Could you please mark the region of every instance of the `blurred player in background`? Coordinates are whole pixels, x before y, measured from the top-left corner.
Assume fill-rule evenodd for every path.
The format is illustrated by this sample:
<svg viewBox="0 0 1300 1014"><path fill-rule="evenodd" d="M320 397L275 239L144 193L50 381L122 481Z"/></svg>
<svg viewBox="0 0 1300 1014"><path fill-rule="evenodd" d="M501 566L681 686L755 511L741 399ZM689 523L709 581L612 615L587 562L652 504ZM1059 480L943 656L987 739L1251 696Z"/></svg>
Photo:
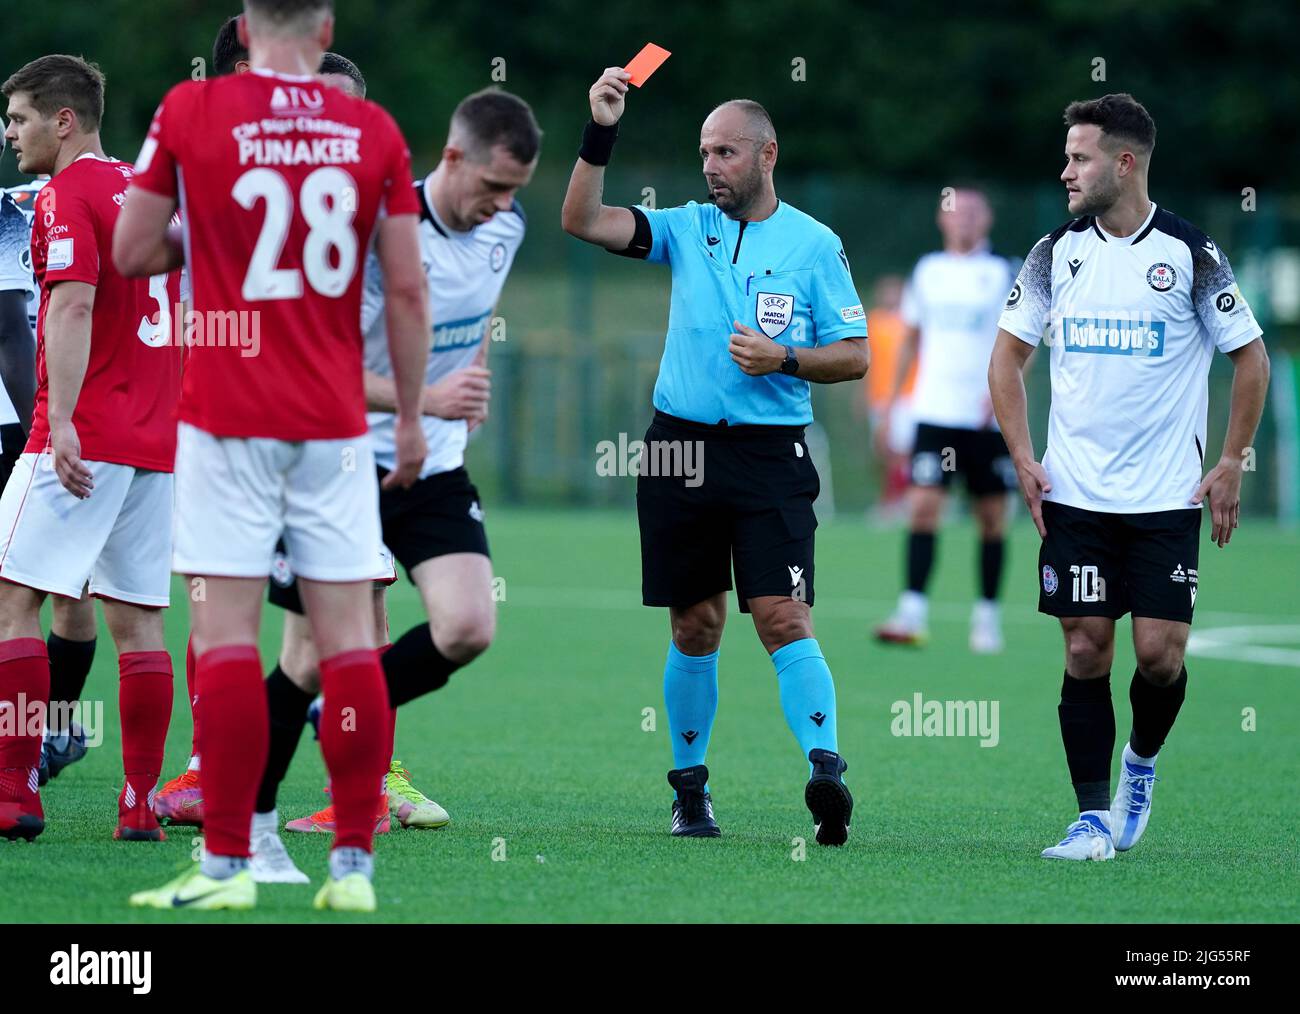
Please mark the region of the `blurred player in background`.
<svg viewBox="0 0 1300 1014"><path fill-rule="evenodd" d="M44 704L50 697L50 664L45 642L40 639L39 607L48 593L77 600L88 582L91 594L102 598L105 617L119 654L124 773L115 839L160 841L164 837L149 804L158 779L172 703L172 668L163 637L162 608L168 604L175 413L180 377L180 346L172 341L171 312L180 295L176 272L129 280L118 273L109 256L111 236L133 168L104 155L99 138L105 81L97 68L74 56L46 56L11 75L2 88L8 100L8 139L19 156L20 171L52 176L38 197L30 254L42 294L38 320L37 387L31 434L0 501L0 698L22 713L21 699ZM31 838L45 826L37 786L40 743L28 730L0 740L0 833Z"/></svg>
<svg viewBox="0 0 1300 1014"><path fill-rule="evenodd" d="M1067 660L1057 714L1079 814L1060 843L1042 851L1043 858L1105 860L1136 845L1149 822L1157 753L1171 731L1187 692L1187 671L1183 663L1197 594L1201 504L1208 495L1212 518L1211 541L1223 548L1237 526L1244 455L1254 438L1268 390L1269 364L1260 329L1236 284L1227 256L1203 232L1148 199L1148 175L1157 129L1147 110L1129 94L1114 94L1067 106L1064 182L1073 220L1049 233L1030 252L1006 303L989 372L991 392L1039 536L1040 611L1060 618ZM1110 796L1110 771L1116 731L1110 684L1116 619L1130 612L1136 664L1129 691L1133 717L1115 796ZM1027 420L1023 367L1046 333L1050 347L1052 396L1047 447L1040 465L1036 460ZM1203 477L1210 371L1215 349L1229 356L1235 373L1222 457Z"/></svg>
<svg viewBox="0 0 1300 1014"><path fill-rule="evenodd" d="M979 539L979 595L971 615L969 645L975 653L997 653L1003 646L998 600L1003 569L1008 491L1014 488L1015 476L988 397L987 371L999 314L1015 276L1015 265L992 251L987 240L994 219L985 195L977 189L963 188L946 192L936 215L944 250L926 255L916 265L904 295L901 313L908 330L897 363L890 400L891 407L901 397L908 370L919 361L913 404L916 428L911 471L911 514L905 566L905 586L893 615L875 631L877 639L886 643L922 644L928 635L928 589L948 490L957 473L962 475L970 495Z"/></svg>
<svg viewBox="0 0 1300 1014"><path fill-rule="evenodd" d="M915 430L911 399L917 367L914 361L897 396L891 403L898 359L907 328L899 313L905 282L899 275L884 275L876 280L873 295L873 305L867 316L867 325L871 340L873 365L863 384L864 399L871 423L873 460L880 473L881 495L873 513L876 521L891 521L901 505L908 486L909 464Z"/></svg>
<svg viewBox="0 0 1300 1014"><path fill-rule="evenodd" d="M115 236L114 254L126 272L139 276L189 260L197 320L230 313L268 339L258 344L195 341L188 353L178 446L177 528L173 567L206 590L192 608L205 801L203 859L198 866L160 889L133 894L131 904L156 907L249 908L257 897L247 866L256 790L266 765L269 721L257 643L262 594L278 537L285 540L311 620L325 696L320 739L339 817L328 881L315 898L316 908L374 910L372 836L389 723L384 680L375 649L370 593L380 539L377 486L365 415L360 307L364 261L373 233L385 279L397 415L395 467L384 483L404 487L415 481L427 450L418 415L429 332L427 297L419 266L416 199L410 188L410 154L396 124L382 108L324 85L314 78L335 26L331 0L247 0L238 35L250 51L251 73L180 84L164 97L142 151L140 169ZM181 230L167 227L182 192L188 213Z"/></svg>
<svg viewBox="0 0 1300 1014"><path fill-rule="evenodd" d="M383 541L419 590L429 621L409 629L381 656L393 708L446 684L450 675L488 649L495 631L492 571L480 497L463 464L468 431L487 417L490 377L486 362L491 319L527 225L515 194L530 181L538 159L541 133L527 103L498 89L467 96L455 109L439 166L413 185L421 206L420 241L434 323L424 391L423 418L429 454L413 487L380 493ZM267 679L272 734L267 769L259 794L253 845L254 876L292 880L295 870L277 835L274 800L304 726L304 715L319 682L317 654L288 561L272 577L269 600L285 609L285 645L279 666ZM368 262L362 308L370 431L381 479L394 463L394 390L384 315L384 278L375 258ZM377 834L387 830L392 815L405 827L440 827L451 819L444 809L415 789L400 761L392 759L384 782L387 804L377 813ZM332 831L336 819L333 806L286 825L291 831ZM382 584L376 588L376 637L388 642Z"/></svg>
<svg viewBox="0 0 1300 1014"><path fill-rule="evenodd" d="M0 191L0 378L4 379L0 396L0 439L4 448L0 460L0 491L25 445L30 429L36 389L36 331L40 297L31 259L30 238L36 198L49 177L41 178ZM95 609L87 592L80 599L52 596L50 632L46 642L50 666L50 704L38 771L38 784L42 786L71 764L86 756L85 730L70 717L80 697L93 662L96 643Z"/></svg>

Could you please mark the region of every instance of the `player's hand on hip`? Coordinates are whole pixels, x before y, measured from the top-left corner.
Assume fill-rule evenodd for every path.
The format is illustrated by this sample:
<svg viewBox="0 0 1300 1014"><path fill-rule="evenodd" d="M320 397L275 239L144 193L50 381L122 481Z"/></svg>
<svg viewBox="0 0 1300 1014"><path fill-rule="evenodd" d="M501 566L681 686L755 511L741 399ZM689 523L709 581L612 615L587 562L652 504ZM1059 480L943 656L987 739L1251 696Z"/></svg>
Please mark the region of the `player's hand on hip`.
<svg viewBox="0 0 1300 1014"><path fill-rule="evenodd" d="M1210 504L1212 523L1211 540L1221 548L1230 542L1232 532L1238 527L1239 519L1240 493L1243 467L1240 460L1228 458L1221 460L1204 478L1190 502L1199 506L1208 495Z"/></svg>
<svg viewBox="0 0 1300 1014"><path fill-rule="evenodd" d="M62 485L73 495L80 499L88 499L93 488L93 475L82 461L79 437L71 421L50 423L50 444L55 471Z"/></svg>
<svg viewBox="0 0 1300 1014"><path fill-rule="evenodd" d="M607 68L589 90L589 100L592 118L595 122L603 126L611 126L619 121L624 110L624 98L628 90L629 73L618 67Z"/></svg>
<svg viewBox="0 0 1300 1014"><path fill-rule="evenodd" d="M425 438L419 417L398 415L395 430L395 445L396 459L395 466L381 482L381 489L408 488L418 479L428 452Z"/></svg>
<svg viewBox="0 0 1300 1014"><path fill-rule="evenodd" d="M450 420L486 417L491 391L490 370L482 366L469 366L451 373L434 384L426 387L422 407L423 413Z"/></svg>
<svg viewBox="0 0 1300 1014"><path fill-rule="evenodd" d="M760 376L779 371L786 355L786 347L738 321L732 321L736 331L730 335L729 351L732 359L748 376Z"/></svg>
<svg viewBox="0 0 1300 1014"><path fill-rule="evenodd" d="M489 414L486 406L481 415L475 415L467 418L467 432L471 433L488 420Z"/></svg>
<svg viewBox="0 0 1300 1014"><path fill-rule="evenodd" d="M1052 486L1045 470L1039 462L1031 460L1016 463L1017 473L1024 499L1041 539L1046 537L1046 530L1042 515L1042 499L1045 492L1051 491Z"/></svg>

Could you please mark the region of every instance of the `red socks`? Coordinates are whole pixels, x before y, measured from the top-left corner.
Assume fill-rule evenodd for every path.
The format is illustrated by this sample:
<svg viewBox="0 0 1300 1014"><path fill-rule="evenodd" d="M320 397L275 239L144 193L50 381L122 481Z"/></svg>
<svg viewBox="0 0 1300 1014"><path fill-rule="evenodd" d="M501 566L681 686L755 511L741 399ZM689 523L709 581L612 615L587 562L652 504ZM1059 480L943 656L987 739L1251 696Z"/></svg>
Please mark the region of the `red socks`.
<svg viewBox="0 0 1300 1014"><path fill-rule="evenodd" d="M149 801L161 772L166 736L173 704L172 667L170 655L166 651L126 652L119 657L119 696L125 781L120 809L130 809L141 801Z"/></svg>
<svg viewBox="0 0 1300 1014"><path fill-rule="evenodd" d="M0 642L0 795L11 802L23 802L35 813L37 805L35 772L39 764L45 712L48 700L50 677L49 662L45 642L38 638L17 638Z"/></svg>
<svg viewBox="0 0 1300 1014"><path fill-rule="evenodd" d="M198 756L199 730L197 699L196 662L193 644L193 636L192 633L187 641L186 662L186 677L192 722L192 738L191 757Z"/></svg>
<svg viewBox="0 0 1300 1014"><path fill-rule="evenodd" d="M385 766L383 753L389 737L390 715L383 673L375 650L360 649L341 653L319 663L324 703L320 723L320 743L329 775L336 818L335 848L354 847L371 851L380 793L374 776ZM208 763L206 753L203 758L205 785L208 777Z"/></svg>
<svg viewBox="0 0 1300 1014"><path fill-rule="evenodd" d="M197 720L202 722L203 737L199 745L203 773L205 846L209 854L245 858L249 856L249 833L258 787L265 767L269 743L269 715L259 653L254 645L234 645L211 649L196 659Z"/></svg>

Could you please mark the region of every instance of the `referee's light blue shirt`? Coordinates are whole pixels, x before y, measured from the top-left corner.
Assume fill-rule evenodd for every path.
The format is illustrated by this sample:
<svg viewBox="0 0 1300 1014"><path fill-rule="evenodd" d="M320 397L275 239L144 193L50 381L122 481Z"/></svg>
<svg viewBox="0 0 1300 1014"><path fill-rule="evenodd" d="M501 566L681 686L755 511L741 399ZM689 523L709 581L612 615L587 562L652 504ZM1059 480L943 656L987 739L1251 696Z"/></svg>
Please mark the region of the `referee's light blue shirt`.
<svg viewBox="0 0 1300 1014"><path fill-rule="evenodd" d="M780 372L757 377L747 376L729 356L729 337L737 320L795 349L824 346L844 338L866 338L865 313L854 287L840 239L828 228L782 200L773 215L759 223L733 221L713 205L695 203L663 210L635 209L648 217L653 241L646 260L669 263L672 271L672 293L667 337L652 401L658 410L683 419L712 424L808 425L812 420L809 382Z"/></svg>

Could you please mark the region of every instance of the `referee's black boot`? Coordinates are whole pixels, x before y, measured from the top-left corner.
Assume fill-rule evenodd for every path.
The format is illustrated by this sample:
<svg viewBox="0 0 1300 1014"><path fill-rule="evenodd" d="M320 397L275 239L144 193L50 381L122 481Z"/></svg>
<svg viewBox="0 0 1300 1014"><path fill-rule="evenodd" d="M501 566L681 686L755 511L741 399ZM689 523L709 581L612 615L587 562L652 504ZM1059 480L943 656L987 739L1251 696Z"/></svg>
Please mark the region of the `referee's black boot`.
<svg viewBox="0 0 1300 1014"><path fill-rule="evenodd" d="M671 835L675 836L698 837L720 837L721 831L713 816L711 795L704 790L708 780L707 766L698 765L688 768L669 771L667 776L669 783L677 793L677 798L672 805Z"/></svg>
<svg viewBox="0 0 1300 1014"><path fill-rule="evenodd" d="M848 765L838 753L821 749L813 749L807 756L814 769L805 791L805 802L813 816L816 840L821 845L843 845L847 841L854 800L841 777Z"/></svg>

